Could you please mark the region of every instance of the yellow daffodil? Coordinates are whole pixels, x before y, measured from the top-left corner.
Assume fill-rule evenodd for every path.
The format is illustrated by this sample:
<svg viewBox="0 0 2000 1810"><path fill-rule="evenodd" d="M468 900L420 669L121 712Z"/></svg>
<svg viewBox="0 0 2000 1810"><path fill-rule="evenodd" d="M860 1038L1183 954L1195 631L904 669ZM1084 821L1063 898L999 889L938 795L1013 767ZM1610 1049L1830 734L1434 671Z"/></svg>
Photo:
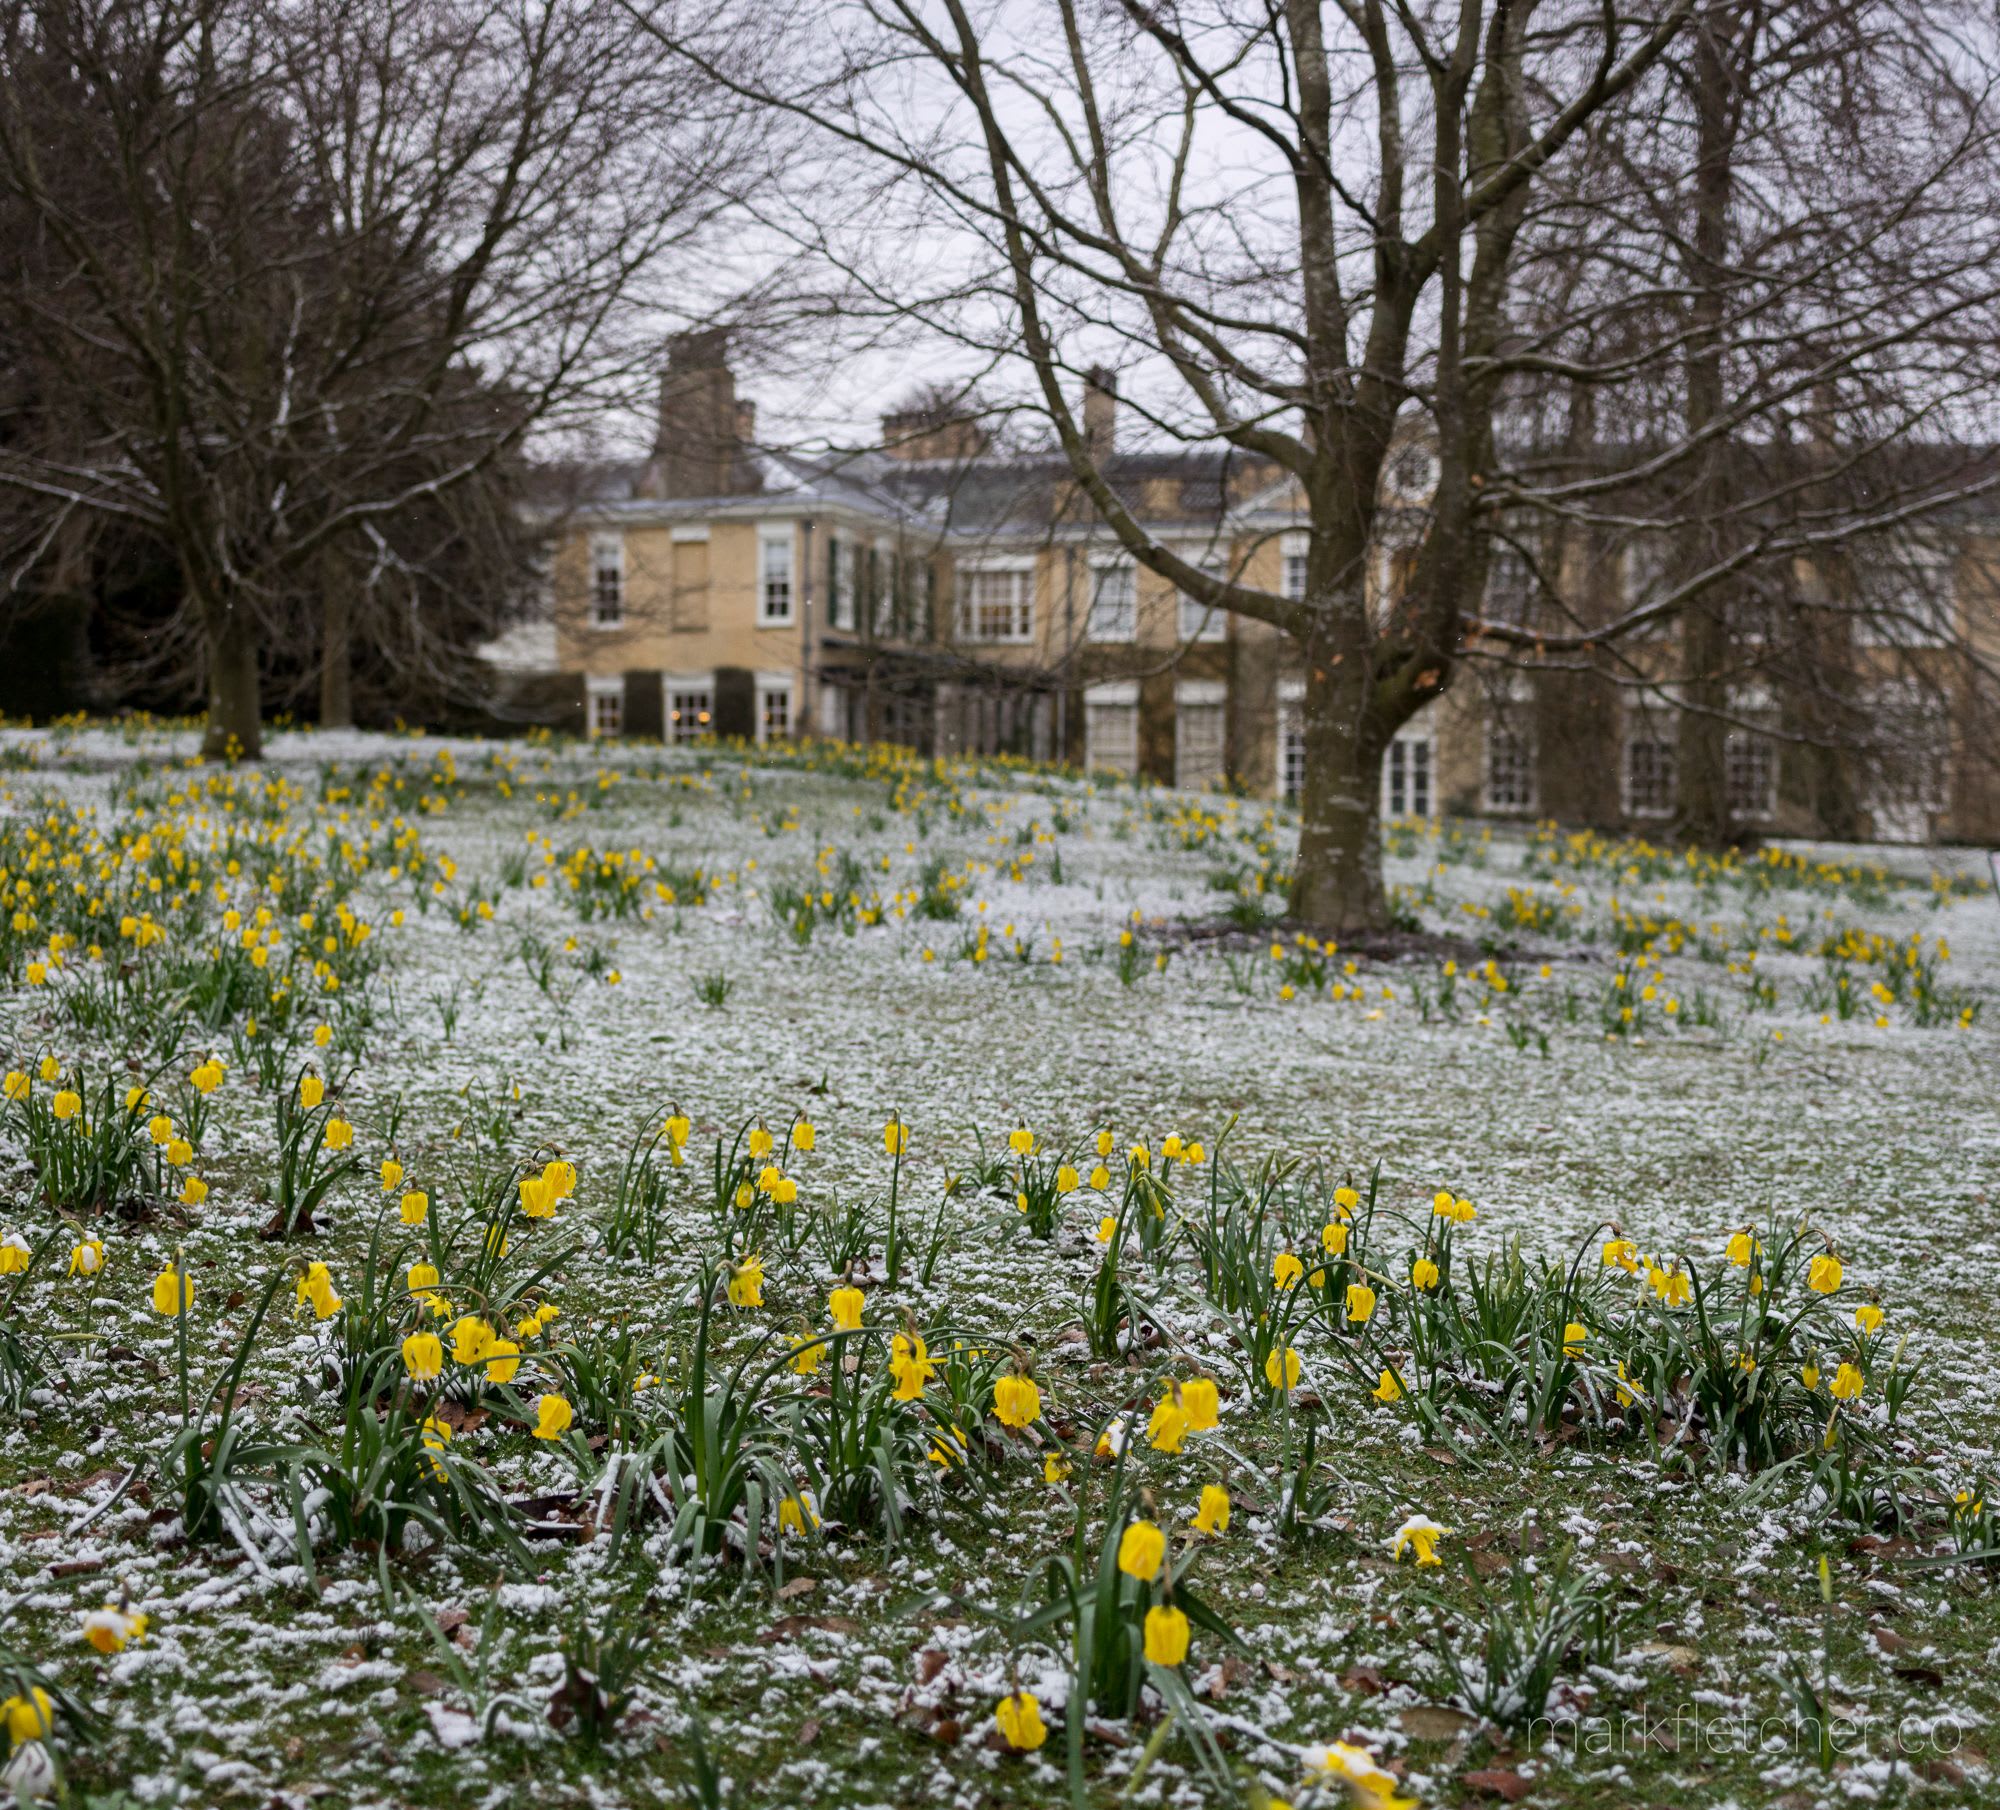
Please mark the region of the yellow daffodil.
<svg viewBox="0 0 2000 1810"><path fill-rule="evenodd" d="M443 1345L435 1334L425 1331L419 1331L408 1335L401 1343L401 1353L406 1371L412 1381L423 1382L433 1381L442 1373Z"/></svg>
<svg viewBox="0 0 2000 1810"><path fill-rule="evenodd" d="M1564 1332L1564 1352L1566 1356L1574 1357L1581 1356L1585 1351L1587 1339L1587 1327L1580 1321L1571 1321L1566 1324Z"/></svg>
<svg viewBox="0 0 2000 1810"><path fill-rule="evenodd" d="M539 1396L537 1403L537 1421L532 1436L545 1441L558 1440L571 1426L574 1419L572 1405L560 1394L546 1393Z"/></svg>
<svg viewBox="0 0 2000 1810"><path fill-rule="evenodd" d="M10 1696L0 1703L0 1717L4 1720L11 1745L17 1749L29 1742L47 1739L53 1728L53 1705L48 1691L38 1686L32 1688L24 1695Z"/></svg>
<svg viewBox="0 0 2000 1810"><path fill-rule="evenodd" d="M895 1381L894 1398L900 1401L911 1401L919 1399L936 1369L936 1363L928 1357L925 1341L914 1332L897 1333L892 1341L890 1357L891 1374Z"/></svg>
<svg viewBox="0 0 2000 1810"><path fill-rule="evenodd" d="M1427 1257L1420 1257L1411 1265L1410 1280L1412 1287L1420 1291L1427 1291L1436 1288L1441 1275L1436 1263Z"/></svg>
<svg viewBox="0 0 2000 1810"><path fill-rule="evenodd" d="M192 1279L183 1275L170 1265L157 1276L152 1288L152 1300L155 1310L164 1316L175 1317L190 1310L195 1297L195 1285Z"/></svg>
<svg viewBox="0 0 2000 1810"><path fill-rule="evenodd" d="M1392 1369L1384 1368L1381 1372L1376 1388L1371 1392L1376 1399L1385 1403L1393 1403L1403 1398L1405 1392L1396 1374Z"/></svg>
<svg viewBox="0 0 2000 1810"><path fill-rule="evenodd" d="M1186 1417L1171 1387L1156 1405L1149 1420L1148 1437L1154 1449L1170 1454L1179 1453L1187 1430Z"/></svg>
<svg viewBox="0 0 2000 1810"><path fill-rule="evenodd" d="M1362 1325L1372 1318L1376 1307L1376 1294L1372 1287L1359 1282L1348 1285L1345 1300L1345 1316L1349 1324Z"/></svg>
<svg viewBox="0 0 2000 1810"><path fill-rule="evenodd" d="M1399 1795L1397 1777L1379 1765L1365 1748L1348 1743L1334 1743L1323 1748L1307 1750L1306 1762L1309 1772L1343 1782L1354 1810L1416 1810L1417 1798Z"/></svg>
<svg viewBox="0 0 2000 1810"><path fill-rule="evenodd" d="M1143 1629L1144 1655L1150 1663L1165 1667L1178 1666L1185 1660L1189 1643L1189 1625L1186 1615L1171 1603L1153 1606L1146 1614Z"/></svg>
<svg viewBox="0 0 2000 1810"><path fill-rule="evenodd" d="M455 1363L469 1367L479 1364L494 1344L495 1330L489 1322L475 1315L464 1315L451 1327L451 1351Z"/></svg>
<svg viewBox="0 0 2000 1810"><path fill-rule="evenodd" d="M892 1157L899 1157L907 1152L909 1135L907 1127L898 1119L892 1119L884 1125L883 1136L885 1152Z"/></svg>
<svg viewBox="0 0 2000 1810"><path fill-rule="evenodd" d="M144 1613L129 1613L117 1605L107 1603L102 1609L84 1614L82 1619L85 1639L100 1654L112 1656L122 1652L128 1645L143 1639L149 1625L149 1619Z"/></svg>
<svg viewBox="0 0 2000 1810"><path fill-rule="evenodd" d="M324 1083L321 1077L313 1073L307 1073L301 1077L299 1088L299 1103L302 1108L309 1111L319 1106L324 1098Z"/></svg>
<svg viewBox="0 0 2000 1810"><path fill-rule="evenodd" d="M1142 1582L1152 1582L1159 1574L1165 1557L1166 1543L1164 1534L1156 1524L1149 1520L1139 1519L1128 1524L1121 1535L1117 1563L1122 1572Z"/></svg>
<svg viewBox="0 0 2000 1810"><path fill-rule="evenodd" d="M1013 1375L1000 1378L994 1386L994 1413L1003 1425L1014 1430L1024 1430L1041 1415L1040 1393L1037 1385L1029 1376Z"/></svg>
<svg viewBox="0 0 2000 1810"><path fill-rule="evenodd" d="M69 1274L73 1276L91 1277L101 1273L105 1263L105 1247L101 1241L93 1239L80 1242L73 1249L69 1266Z"/></svg>
<svg viewBox="0 0 2000 1810"><path fill-rule="evenodd" d="M1860 1368L1849 1362L1841 1362L1830 1386L1830 1393L1838 1400L1851 1401L1858 1399L1863 1392L1866 1377Z"/></svg>
<svg viewBox="0 0 2000 1810"><path fill-rule="evenodd" d="M32 1255L32 1249L18 1231L10 1231L0 1243L0 1275L25 1273L30 1266Z"/></svg>
<svg viewBox="0 0 2000 1810"><path fill-rule="evenodd" d="M1442 1563L1435 1553L1436 1541L1449 1535L1453 1530L1435 1523L1424 1515L1415 1515L1408 1518L1391 1536L1391 1558L1399 1561L1406 1551L1413 1553L1419 1566L1436 1566Z"/></svg>
<svg viewBox="0 0 2000 1810"><path fill-rule="evenodd" d="M1029 1692L1017 1690L996 1705L995 1721L1002 1738L1010 1749L1019 1753L1033 1752L1041 1748L1047 1740L1048 1731L1041 1716L1037 1699Z"/></svg>
<svg viewBox="0 0 2000 1810"><path fill-rule="evenodd" d="M394 1192L404 1177L404 1168L394 1157L384 1158L380 1166L381 1189L384 1194Z"/></svg>
<svg viewBox="0 0 2000 1810"><path fill-rule="evenodd" d="M73 1090L65 1089L56 1093L52 1102L52 1110L55 1118L62 1121L70 1120L78 1117L82 1110L82 1101L80 1095Z"/></svg>
<svg viewBox="0 0 2000 1810"><path fill-rule="evenodd" d="M1193 1525L1196 1531L1209 1536L1218 1536L1226 1532L1230 1522L1231 1504L1227 1489L1211 1482L1203 1487Z"/></svg>
<svg viewBox="0 0 2000 1810"><path fill-rule="evenodd" d="M727 1284L727 1296L732 1305L741 1308L762 1306L763 1273L760 1256L752 1254L745 1257L732 1272Z"/></svg>
<svg viewBox="0 0 2000 1810"><path fill-rule="evenodd" d="M1813 1291L1822 1294L1832 1294L1840 1288L1843 1276L1843 1267L1838 1257L1830 1253L1824 1253L1813 1258L1808 1266L1808 1286Z"/></svg>
<svg viewBox="0 0 2000 1810"><path fill-rule="evenodd" d="M1180 1403L1190 1431L1202 1432L1215 1430L1218 1424L1219 1406L1219 1392L1213 1378L1197 1377L1181 1386Z"/></svg>
<svg viewBox="0 0 2000 1810"><path fill-rule="evenodd" d="M1281 1344L1274 1347L1267 1357L1264 1368L1266 1378L1270 1387L1288 1391L1296 1386L1302 1373L1301 1360L1296 1350L1288 1344Z"/></svg>
<svg viewBox="0 0 2000 1810"><path fill-rule="evenodd" d="M1866 1303L1857 1307L1854 1314L1854 1323L1862 1332L1871 1335L1878 1331L1885 1318L1884 1311L1880 1306L1872 1303Z"/></svg>

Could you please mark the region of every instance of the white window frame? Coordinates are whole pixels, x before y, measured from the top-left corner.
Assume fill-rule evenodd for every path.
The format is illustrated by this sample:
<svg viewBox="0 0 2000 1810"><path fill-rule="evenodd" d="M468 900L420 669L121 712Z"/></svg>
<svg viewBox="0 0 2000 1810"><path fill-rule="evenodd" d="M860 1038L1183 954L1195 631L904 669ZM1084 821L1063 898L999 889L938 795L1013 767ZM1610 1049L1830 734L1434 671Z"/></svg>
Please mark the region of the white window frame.
<svg viewBox="0 0 2000 1810"><path fill-rule="evenodd" d="M1227 749L1227 686L1225 682L1214 680L1179 679L1175 687L1175 782L1178 789L1189 790L1201 789L1225 782L1228 776ZM1186 734L1188 712L1214 712L1218 720L1218 731L1214 746L1214 766L1211 774L1195 775L1188 772L1187 759L1190 752Z"/></svg>
<svg viewBox="0 0 2000 1810"><path fill-rule="evenodd" d="M839 631L852 632L858 619L857 604L855 542L851 534L830 533L832 577L828 616L829 627Z"/></svg>
<svg viewBox="0 0 2000 1810"><path fill-rule="evenodd" d="M1292 800L1302 797L1305 765L1304 736L1304 714L1305 680L1299 677L1283 677L1278 680L1276 696L1276 727L1274 757L1274 789L1279 800ZM1289 773L1295 762L1299 781L1295 788L1288 783Z"/></svg>
<svg viewBox="0 0 2000 1810"><path fill-rule="evenodd" d="M796 719L793 706L795 692L793 675L789 672L758 672L755 681L755 740L758 746L766 745L774 739L791 740L796 730ZM771 700L782 699L785 722L779 735L774 738L769 720Z"/></svg>
<svg viewBox="0 0 2000 1810"><path fill-rule="evenodd" d="M1380 814L1386 821L1436 816L1436 744L1434 730L1427 724L1417 727L1408 726L1398 731L1384 753Z"/></svg>
<svg viewBox="0 0 2000 1810"><path fill-rule="evenodd" d="M714 733L715 677L713 671L662 674L662 720L663 740L670 745L684 745ZM677 715L684 707L690 711L690 720L683 725Z"/></svg>
<svg viewBox="0 0 2000 1810"><path fill-rule="evenodd" d="M1091 593L1086 614L1085 641L1098 644L1130 644L1137 639L1137 565L1131 559L1112 556L1095 558L1090 563ZM1123 594L1122 610L1116 614L1108 613L1106 607L1107 587L1116 581Z"/></svg>
<svg viewBox="0 0 2000 1810"><path fill-rule="evenodd" d="M796 620L797 570L796 540L792 523L760 524L757 530L757 597L756 621L759 628L784 628L793 626ZM782 608L773 608L774 589L782 584ZM774 571L773 561L782 556L782 575Z"/></svg>
<svg viewBox="0 0 2000 1810"><path fill-rule="evenodd" d="M1528 557L1512 544L1495 539L1489 546L1487 575L1480 610L1486 620L1501 626L1525 629L1534 615L1539 589L1536 573ZM1495 580L1509 579L1518 574L1519 587L1516 593L1510 583L1502 587Z"/></svg>
<svg viewBox="0 0 2000 1810"><path fill-rule="evenodd" d="M1210 643L1226 640L1228 631L1229 612L1217 606L1212 608L1181 591L1176 591L1176 639L1182 643ZM1203 554L1193 557L1190 562L1218 581L1226 578L1226 570L1212 551L1204 548Z"/></svg>
<svg viewBox="0 0 2000 1810"><path fill-rule="evenodd" d="M982 559L960 565L957 602L958 639L970 645L1031 645L1034 638L1034 560L1030 557L999 559ZM974 602L979 579L1002 574L1012 579L1014 594L1005 607L1010 618L1009 632L997 635L977 633L981 610Z"/></svg>
<svg viewBox="0 0 2000 1810"><path fill-rule="evenodd" d="M1678 805L1678 726L1676 717L1657 712L1628 714L1623 733L1620 764L1621 804L1628 817L1657 820L1671 817ZM1635 772L1635 753L1641 745L1664 749L1668 779L1665 801L1641 803Z"/></svg>
<svg viewBox="0 0 2000 1810"><path fill-rule="evenodd" d="M625 537L621 531L592 532L589 543L589 622L595 630L617 630L625 627L627 616L627 580ZM606 578L610 581L612 608L606 611Z"/></svg>
<svg viewBox="0 0 2000 1810"><path fill-rule="evenodd" d="M1136 681L1122 681L1086 687L1083 694L1085 734L1085 766L1087 770L1108 772L1134 778L1139 772L1140 739L1139 730L1139 687ZM1095 726L1094 711L1121 710L1127 712L1130 725L1130 759L1128 765L1106 767L1102 761Z"/></svg>
<svg viewBox="0 0 2000 1810"><path fill-rule="evenodd" d="M1286 598L1295 601L1302 601L1305 595L1308 559L1310 548L1310 535L1302 531L1290 531L1280 535L1280 594Z"/></svg>
<svg viewBox="0 0 2000 1810"><path fill-rule="evenodd" d="M591 675L586 677L586 734L591 739L614 739L624 736L625 683L622 675ZM612 707L609 713L616 720L607 724L601 722L600 706L606 704Z"/></svg>
<svg viewBox="0 0 2000 1810"><path fill-rule="evenodd" d="M1890 617L1880 615L1858 594L1855 601L1854 641L1857 646L1900 648L1950 647L1956 644L1958 607L1955 547L1927 539L1908 539L1878 560L1868 561L1856 556L1856 589L1871 583L1891 583L1899 594L1889 604L1897 613ZM1935 582L1932 595L1910 597L1910 582L1917 573Z"/></svg>

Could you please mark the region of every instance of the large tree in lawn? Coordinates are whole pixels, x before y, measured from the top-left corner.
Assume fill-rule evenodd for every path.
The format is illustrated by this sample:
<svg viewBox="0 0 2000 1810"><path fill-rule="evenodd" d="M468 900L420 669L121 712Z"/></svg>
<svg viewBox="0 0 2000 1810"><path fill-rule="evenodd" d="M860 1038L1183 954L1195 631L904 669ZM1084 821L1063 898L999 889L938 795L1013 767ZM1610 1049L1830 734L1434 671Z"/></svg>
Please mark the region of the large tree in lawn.
<svg viewBox="0 0 2000 1810"><path fill-rule="evenodd" d="M1019 357L1077 483L1133 558L1208 605L1276 625L1303 653L1305 768L1294 916L1334 932L1386 924L1378 819L1379 764L1398 727L1447 686L1460 650L1461 599L1476 582L1479 491L1488 464L1516 246L1542 184L1591 120L1632 92L1684 26L1692 0L1650 0L1630 10L1564 0L1463 0L1451 6L1320 0L1030 0L976 8L965 0L868 0L850 8L767 9L763 51L749 60L727 16L676 46L746 93L811 114L850 169L798 201L815 240L858 277L852 307L899 309L984 352ZM1120 393L1164 441L1233 448L1294 478L1311 537L1303 596L1279 596L1192 564L1127 504L1072 406L1081 372L1107 362L1130 373ZM1378 497L1391 446L1418 421L1436 449L1437 483L1398 609L1384 616L1369 578L1383 541Z"/></svg>

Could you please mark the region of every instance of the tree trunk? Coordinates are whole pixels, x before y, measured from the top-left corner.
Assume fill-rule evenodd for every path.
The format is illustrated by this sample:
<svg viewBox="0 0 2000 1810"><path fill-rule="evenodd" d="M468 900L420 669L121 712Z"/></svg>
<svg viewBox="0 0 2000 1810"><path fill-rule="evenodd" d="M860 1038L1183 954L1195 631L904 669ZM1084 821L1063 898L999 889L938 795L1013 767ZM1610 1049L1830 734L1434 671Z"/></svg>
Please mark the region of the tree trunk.
<svg viewBox="0 0 2000 1810"><path fill-rule="evenodd" d="M1299 850L1291 895L1291 916L1319 932L1337 935L1384 930L1388 926L1379 819L1381 742L1366 735L1363 711L1365 678L1356 659L1351 680L1340 657L1308 642L1306 690L1303 701L1304 763Z"/></svg>
<svg viewBox="0 0 2000 1810"><path fill-rule="evenodd" d="M319 722L321 728L347 728L352 726L351 645L352 638L351 597L334 562L322 562L322 650Z"/></svg>
<svg viewBox="0 0 2000 1810"><path fill-rule="evenodd" d="M202 749L204 759L261 759L261 712L256 633L247 608L213 604L203 610L207 637L209 709Z"/></svg>
<svg viewBox="0 0 2000 1810"><path fill-rule="evenodd" d="M1720 714L1728 705L1727 685L1720 675L1730 657L1730 642L1721 602L1713 592L1684 611L1681 622L1684 657L1683 707L1679 713L1677 759L1677 827L1681 837L1698 844L1720 847L1732 834L1726 779L1726 725Z"/></svg>

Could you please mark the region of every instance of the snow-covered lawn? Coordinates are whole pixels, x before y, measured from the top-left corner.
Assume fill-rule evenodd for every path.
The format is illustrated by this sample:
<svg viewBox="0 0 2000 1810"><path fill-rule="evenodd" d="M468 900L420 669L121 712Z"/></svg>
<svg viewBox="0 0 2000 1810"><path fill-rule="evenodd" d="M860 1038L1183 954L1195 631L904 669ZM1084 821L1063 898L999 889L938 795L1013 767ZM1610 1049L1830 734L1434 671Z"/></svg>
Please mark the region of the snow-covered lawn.
<svg viewBox="0 0 2000 1810"><path fill-rule="evenodd" d="M0 1286L0 1550L8 1585L0 1657L66 1690L48 1747L74 1803L429 1805L704 1802L760 1804L1020 1804L1089 1803L1331 1803L1392 1789L1324 1772L1328 1743L1365 1750L1423 1802L1806 1804L1991 1791L2000 1561L1929 1563L1997 1542L1979 1502L1995 1467L2000 1115L1993 1088L2000 912L1967 851L1820 850L1723 869L1522 830L1393 828L1388 869L1412 935L1372 953L1315 949L1254 919L1290 836L1265 805L890 758L281 734L262 768L220 778L190 763L191 731L0 731L1 1065L27 1079L0 1119L0 1223L35 1259ZM1157 1521L1197 1613L1184 1662L1134 1670L1139 1708L1071 1718L1073 1621L1026 1622L1065 1552L1094 1569L1109 1518ZM1688 1384L1649 1398L1637 1355L1694 1323L1668 1278L1695 1278L1741 1332L1749 1284L1795 1239L1772 1285L1809 1320L1786 1336L1783 1456L1731 1459ZM1541 1333L1439 1360L1426 1316L1500 1286L1513 1244L1576 1278L1577 1341L1544 1421L1506 1394ZM137 1184L62 1221L35 1170L29 1125L81 1071L79 1125L136 1086L193 1146L180 1167L146 1134ZM747 1357L748 1435L807 1506L780 1532L771 1486L708 1543L684 1514L698 1349L715 1393ZM812 1529L816 1416L881 1380L890 1501L849 1477L868 1525ZM244 1446L193 1539L184 1483L213 1427L179 1447L181 1331L197 1406L256 1327L237 1406ZM444 1421L454 1478L516 1508L499 1533L421 1467L366 1473L350 1442L403 1405ZM352 1125L352 1156L308 1234L279 1238L281 1099L289 1126ZM1219 1384L1219 1425L1160 1435L1155 1404L1202 1375ZM461 1320L525 1347L504 1383L450 1355ZM1220 1281L1223 1209L1263 1192L1247 1267ZM938 1369L904 1402L887 1393L893 1337L921 1334ZM84 1617L109 1605L149 1623L121 1652L94 1652ZM1009 1752L995 1705L1032 1694L1047 1744ZM574 1191L522 1219L519 1177L568 1162ZM400 1339L433 1321L444 1379L408 1382ZM1026 1427L994 1416L993 1383L1018 1372L1040 1391ZM864 1331L784 1359L833 1331L829 1291L858 1285ZM196 1288L184 1323L156 1311L155 1278L178 1259ZM431 1503L391 1552L369 1530L390 1499ZM1391 1548L1413 1516L1442 1524L1435 1568ZM1548 1634L1543 1675L1491 1647L1511 1628ZM1205 1484L1230 1493L1227 1533L1189 1532ZM1120 1617L1173 1604L1112 1566ZM347 1497L297 1454L343 1447ZM512 1204L505 1258L478 1249L497 1201ZM1289 1390L1262 1372L1270 1336L1300 1360ZM534 1437L545 1394L574 1408L568 1433ZM1424 1251L1446 1259L1435 1296L1409 1276ZM205 1097L185 1077L210 1054L227 1074ZM1372 1278L1381 1309L1357 1316L1345 1284ZM96 1239L102 1272L71 1276L72 1247ZM884 1273L893 1177L901 1274Z"/></svg>

